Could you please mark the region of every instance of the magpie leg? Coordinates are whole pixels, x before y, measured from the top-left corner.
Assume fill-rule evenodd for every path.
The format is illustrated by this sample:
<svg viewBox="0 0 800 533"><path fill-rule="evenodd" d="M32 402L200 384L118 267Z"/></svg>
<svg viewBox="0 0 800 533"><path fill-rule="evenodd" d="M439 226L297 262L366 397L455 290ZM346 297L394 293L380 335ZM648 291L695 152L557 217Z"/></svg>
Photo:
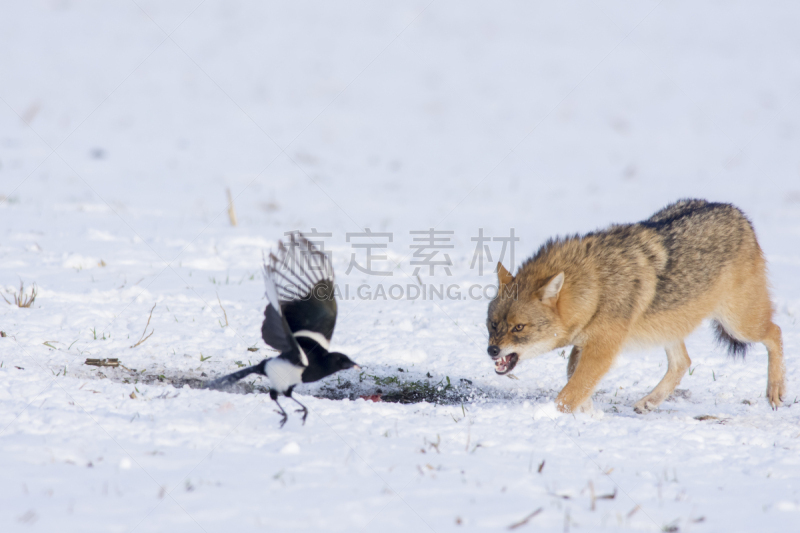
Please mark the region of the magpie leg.
<svg viewBox="0 0 800 533"><path fill-rule="evenodd" d="M282 415L282 418L279 425L279 428L282 428L285 424L288 418L287 414L283 408L279 403L276 398L273 398L273 400L276 404L280 410L275 410L275 412Z"/></svg>
<svg viewBox="0 0 800 533"><path fill-rule="evenodd" d="M291 399L301 407L302 408L295 411L297 412L301 412L303 413L302 420L304 426L308 413L308 409L301 403L292 396L290 396L290 400Z"/></svg>

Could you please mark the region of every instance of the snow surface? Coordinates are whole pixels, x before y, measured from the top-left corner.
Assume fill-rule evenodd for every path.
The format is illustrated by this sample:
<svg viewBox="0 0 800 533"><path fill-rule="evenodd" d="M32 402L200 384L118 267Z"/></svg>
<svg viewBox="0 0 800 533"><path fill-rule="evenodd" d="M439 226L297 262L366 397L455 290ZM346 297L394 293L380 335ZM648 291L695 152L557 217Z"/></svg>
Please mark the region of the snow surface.
<svg viewBox="0 0 800 533"><path fill-rule="evenodd" d="M0 290L37 286L32 308L0 306L0 458L0 531L499 531L519 523L517 531L800 531L800 406L797 401L800 295L800 31L800 6L791 3L713 2L496 3L408 2L83 2L55 0L0 5ZM555 416L551 402L566 380L564 359L555 352L517 366L514 379L496 376L486 354L485 299L342 300L333 346L365 367L299 390L298 398L311 410L305 427L294 412L283 430L258 380L227 393L193 387L270 353L259 339L263 309L262 254L290 229L326 231L340 285L415 285L411 230L452 230L452 273L420 271L421 282L469 285L492 283L492 273L470 268L479 227L489 236L517 235L516 265L550 236L643 219L667 203L686 196L733 202L750 215L769 261L777 322L783 330L789 393L784 407L772 412L765 401L766 352L758 345L744 362L727 359L705 325L686 340L693 365L679 387L685 391L644 417L631 408L659 379L667 367L661 349L622 354L594 397L595 413ZM370 393L396 376L470 393L444 404L336 400L323 393L348 383ZM348 270L354 249L345 234L366 229L394 235L376 268L394 274L382 278ZM84 366L86 358L118 358L124 368ZM228 223L226 188L234 197L239 226ZM148 339L136 347L154 304Z"/></svg>

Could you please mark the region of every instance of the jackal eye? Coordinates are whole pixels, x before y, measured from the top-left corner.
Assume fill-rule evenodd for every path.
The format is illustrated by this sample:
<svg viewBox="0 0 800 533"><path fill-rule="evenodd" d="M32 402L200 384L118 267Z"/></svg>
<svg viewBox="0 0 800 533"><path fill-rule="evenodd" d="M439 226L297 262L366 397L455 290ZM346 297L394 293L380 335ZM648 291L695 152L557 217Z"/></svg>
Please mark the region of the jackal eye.
<svg viewBox="0 0 800 533"><path fill-rule="evenodd" d="M497 328L497 323L495 322L491 322L491 329L496 330Z"/></svg>
<svg viewBox="0 0 800 533"><path fill-rule="evenodd" d="M518 332L522 331L524 329L525 325L523 324L517 324L513 329L513 331Z"/></svg>

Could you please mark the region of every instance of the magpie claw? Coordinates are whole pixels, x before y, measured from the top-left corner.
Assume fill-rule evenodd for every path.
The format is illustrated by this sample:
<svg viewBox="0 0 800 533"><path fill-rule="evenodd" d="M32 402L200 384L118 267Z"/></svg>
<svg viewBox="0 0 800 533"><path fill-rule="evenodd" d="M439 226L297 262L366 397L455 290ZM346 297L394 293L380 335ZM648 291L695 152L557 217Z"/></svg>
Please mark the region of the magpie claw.
<svg viewBox="0 0 800 533"><path fill-rule="evenodd" d="M301 403L294 398L290 398L301 407L295 411L299 413L302 412L303 414L302 419L302 423L304 426L307 417L308 415L308 409Z"/></svg>
<svg viewBox="0 0 800 533"><path fill-rule="evenodd" d="M288 419L288 415L287 414L283 408L277 401L278 400L274 400L280 410L275 410L275 412L281 415L282 415L282 417L279 424L279 428L283 428Z"/></svg>

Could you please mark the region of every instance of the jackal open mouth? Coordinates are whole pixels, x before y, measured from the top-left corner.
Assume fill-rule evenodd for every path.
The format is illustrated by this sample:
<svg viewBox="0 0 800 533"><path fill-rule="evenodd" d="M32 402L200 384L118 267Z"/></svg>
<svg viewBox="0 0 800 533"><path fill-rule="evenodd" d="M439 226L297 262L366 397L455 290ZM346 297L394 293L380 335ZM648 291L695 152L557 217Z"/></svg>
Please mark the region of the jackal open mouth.
<svg viewBox="0 0 800 533"><path fill-rule="evenodd" d="M495 364L495 372L501 375L506 374L512 370L516 365L519 359L518 353L512 353L505 356L494 358Z"/></svg>

